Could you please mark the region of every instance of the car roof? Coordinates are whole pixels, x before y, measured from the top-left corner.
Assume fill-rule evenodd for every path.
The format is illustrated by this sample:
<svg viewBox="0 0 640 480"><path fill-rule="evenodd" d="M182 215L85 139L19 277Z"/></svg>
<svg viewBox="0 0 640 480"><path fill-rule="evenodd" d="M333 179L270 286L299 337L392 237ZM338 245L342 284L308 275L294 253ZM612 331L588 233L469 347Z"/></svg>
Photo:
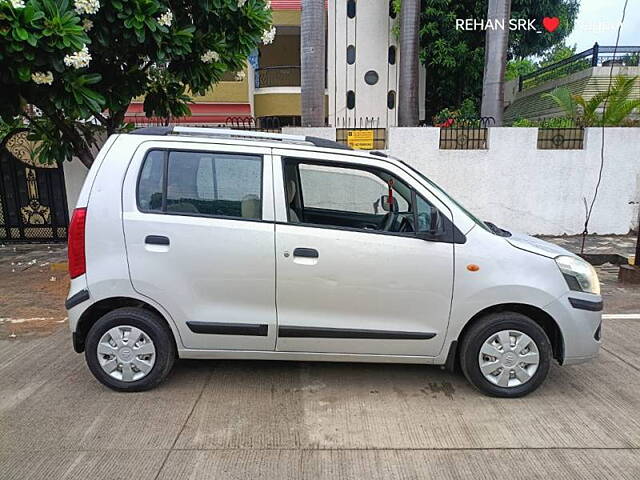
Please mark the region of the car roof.
<svg viewBox="0 0 640 480"><path fill-rule="evenodd" d="M171 126L169 127L150 127L140 128L123 135L132 136L136 135L145 136L144 140L154 140L173 141L190 143L194 142L203 143L235 145L247 145L271 148L282 148L323 153L344 154L378 160L389 157L385 153L377 151L365 151L353 150L344 144L329 139L311 136L295 135L268 132L217 128Z"/></svg>

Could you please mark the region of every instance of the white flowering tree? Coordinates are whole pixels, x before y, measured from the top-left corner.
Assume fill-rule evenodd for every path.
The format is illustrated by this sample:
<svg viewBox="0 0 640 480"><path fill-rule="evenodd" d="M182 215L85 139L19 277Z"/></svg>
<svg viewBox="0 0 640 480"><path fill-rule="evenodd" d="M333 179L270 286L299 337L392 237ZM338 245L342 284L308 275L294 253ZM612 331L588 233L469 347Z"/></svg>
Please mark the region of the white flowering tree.
<svg viewBox="0 0 640 480"><path fill-rule="evenodd" d="M132 99L146 94L145 111L150 115L183 115L188 112L186 90L199 94L203 93L227 71L241 71L249 54L258 44L272 42L275 31L271 24L271 12L268 0L0 0L0 119L8 123L21 116L28 120L34 140L40 140L38 154L42 162L55 162L77 156L87 166L91 166L96 139L123 129L125 113Z"/></svg>

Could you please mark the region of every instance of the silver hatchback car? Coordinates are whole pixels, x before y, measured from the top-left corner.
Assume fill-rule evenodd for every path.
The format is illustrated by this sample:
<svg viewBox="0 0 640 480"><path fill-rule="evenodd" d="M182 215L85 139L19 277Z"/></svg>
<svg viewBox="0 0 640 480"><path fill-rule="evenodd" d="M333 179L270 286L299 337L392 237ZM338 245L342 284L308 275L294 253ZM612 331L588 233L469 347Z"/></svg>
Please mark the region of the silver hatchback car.
<svg viewBox="0 0 640 480"><path fill-rule="evenodd" d="M597 355L600 343L602 301L596 271L581 258L554 245L480 221L418 171L399 160L377 152L358 152L319 138L203 128L160 127L109 137L89 172L72 219L69 234L69 269L72 280L67 305L75 350L84 353L90 369L99 381L116 390L131 391L149 389L165 379L176 357L415 363L460 367L470 382L486 394L508 397L525 396L545 380L552 358L563 364L581 363Z"/></svg>

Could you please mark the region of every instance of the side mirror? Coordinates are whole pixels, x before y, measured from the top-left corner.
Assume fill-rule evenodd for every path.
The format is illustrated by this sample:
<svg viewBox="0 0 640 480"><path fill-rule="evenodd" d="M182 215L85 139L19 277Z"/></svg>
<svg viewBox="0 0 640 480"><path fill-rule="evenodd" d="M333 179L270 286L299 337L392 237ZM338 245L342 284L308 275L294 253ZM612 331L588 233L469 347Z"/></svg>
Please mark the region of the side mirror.
<svg viewBox="0 0 640 480"><path fill-rule="evenodd" d="M382 195L380 199L380 204L383 210L387 212L397 212L399 207L398 206L398 202L396 198L392 197L390 203L390 199L388 195Z"/></svg>

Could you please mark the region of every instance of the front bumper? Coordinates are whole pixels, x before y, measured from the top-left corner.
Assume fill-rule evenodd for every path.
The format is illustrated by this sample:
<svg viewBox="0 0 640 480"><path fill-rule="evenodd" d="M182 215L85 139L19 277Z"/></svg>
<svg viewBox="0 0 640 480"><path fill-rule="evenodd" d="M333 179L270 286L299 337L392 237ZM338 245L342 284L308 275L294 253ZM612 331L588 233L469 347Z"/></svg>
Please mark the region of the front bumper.
<svg viewBox="0 0 640 480"><path fill-rule="evenodd" d="M601 343L602 301L600 296L581 293L572 291L564 295L544 308L558 323L563 337L563 365L570 365L589 361L598 355Z"/></svg>

